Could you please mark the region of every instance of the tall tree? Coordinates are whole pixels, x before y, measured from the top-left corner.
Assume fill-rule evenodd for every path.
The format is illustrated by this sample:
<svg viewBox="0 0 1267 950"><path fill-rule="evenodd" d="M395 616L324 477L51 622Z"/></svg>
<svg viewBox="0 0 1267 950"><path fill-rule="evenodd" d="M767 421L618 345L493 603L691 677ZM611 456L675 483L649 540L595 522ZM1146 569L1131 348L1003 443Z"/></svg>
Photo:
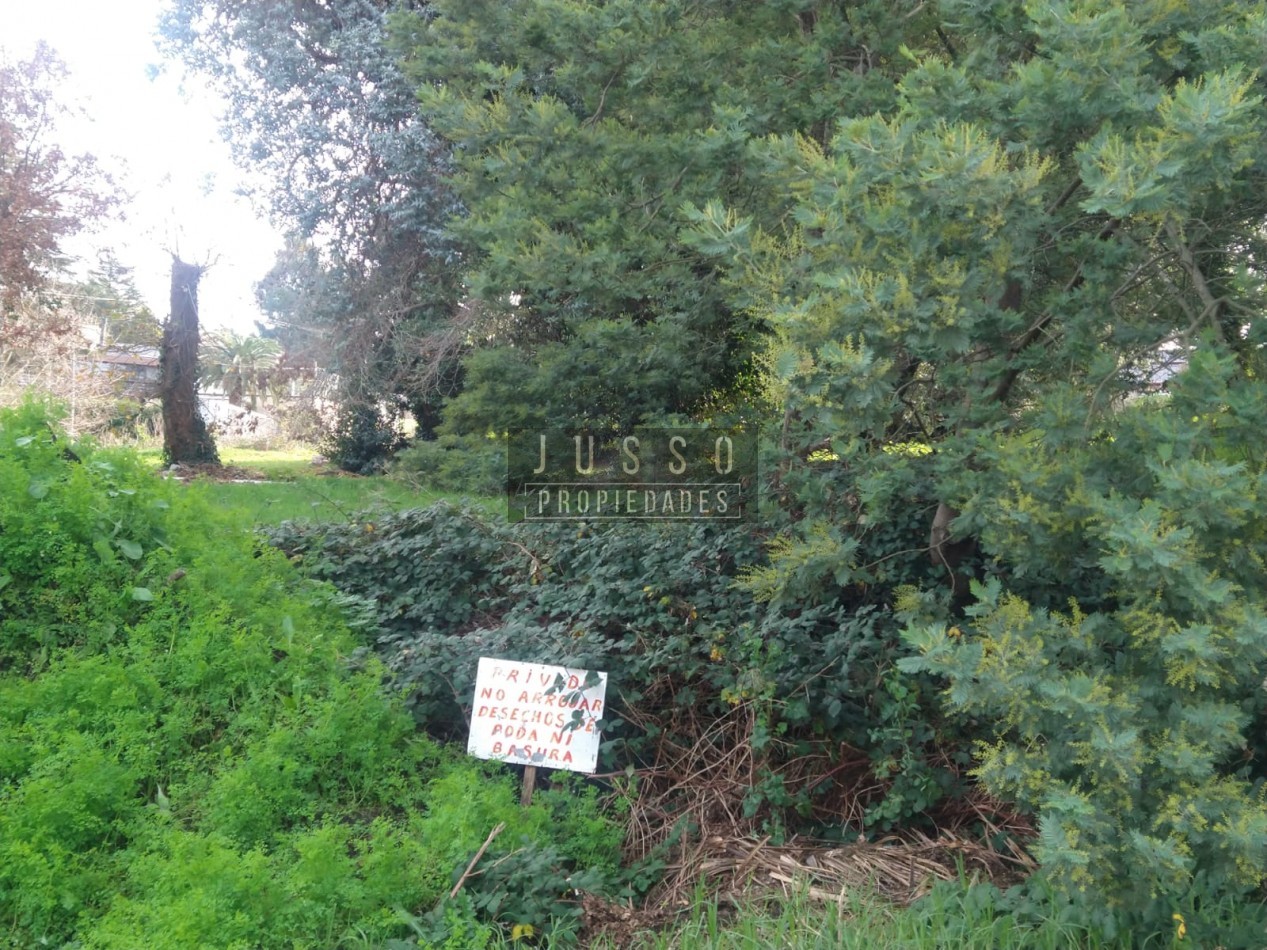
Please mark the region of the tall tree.
<svg viewBox="0 0 1267 950"><path fill-rule="evenodd" d="M0 324L12 316L20 298L41 288L63 262L62 244L65 239L109 213L118 202L111 182L91 155L68 156L56 142L56 120L71 110L55 96L66 75L66 67L50 47L41 42L29 60L10 61L0 49Z"/></svg>
<svg viewBox="0 0 1267 950"><path fill-rule="evenodd" d="M758 396L766 322L728 295L718 261L683 240L682 203L719 198L762 221L776 222L788 209L787 195L766 189L750 147L769 134L823 135L847 96L866 96L875 79L854 70L867 61L867 37L834 20L815 29L805 4L648 3L624 0L601 4L556 0L503 3L436 0L422 17L399 19L399 34L429 122L455 144L455 185L469 213L452 226L469 247L471 293L490 313L480 339L499 347L500 361L484 357L468 366L467 393L451 411L451 424L481 431L510 417L502 390L508 377L537 416L621 427L658 416L734 412Z"/></svg>
<svg viewBox="0 0 1267 950"><path fill-rule="evenodd" d="M745 217L717 202L692 208L695 246L726 259L737 294L779 330L772 362L787 399L785 484L805 518L764 593L774 598L824 588L900 606L923 658L906 667L949 676L948 704L989 724L978 769L990 789L1039 814L1038 854L1050 879L1075 901L1095 897L1155 928L1186 894L1236 894L1263 881L1267 815L1251 784L1267 770L1260 742L1267 654L1267 529L1260 435L1266 425L1263 220L1267 219L1267 87L1259 71L1267 41L1267 14L1259 3L1091 2L1017 4L946 1L915 6L897 33L865 18L867 8L814 4L815 26L867 31L871 96L849 97L829 139L785 135L762 144L768 187L796 199L782 228ZM1142 399L1149 371L1177 350L1188 362L1168 397Z"/></svg>
<svg viewBox="0 0 1267 950"><path fill-rule="evenodd" d="M131 268L122 264L112 250L104 249L98 253L98 263L85 278L66 285L65 296L76 304L77 312L95 323L101 344L111 347L135 349L157 347L161 340L162 326L142 299L135 283Z"/></svg>
<svg viewBox="0 0 1267 950"><path fill-rule="evenodd" d="M169 464L219 464L219 457L213 440L201 415L197 390L199 340L198 286L204 271L203 267L183 262L173 255L171 282L170 314L163 327L160 389L164 428L164 459Z"/></svg>
<svg viewBox="0 0 1267 950"><path fill-rule="evenodd" d="M272 320L327 346L319 361L339 376L346 400L371 405L386 397L407 399L421 418L434 409L456 376L436 362L453 363L453 347L437 347L432 335L443 331L459 297L457 248L441 229L458 207L442 180L448 149L419 118L414 92L387 46L386 21L391 12L422 7L409 0L244 3L231 0L176 0L163 24L169 50L190 68L214 81L230 102L225 121L241 163L259 174L257 197L293 238L261 288L261 302ZM287 293L285 287L325 286L328 294Z"/></svg>

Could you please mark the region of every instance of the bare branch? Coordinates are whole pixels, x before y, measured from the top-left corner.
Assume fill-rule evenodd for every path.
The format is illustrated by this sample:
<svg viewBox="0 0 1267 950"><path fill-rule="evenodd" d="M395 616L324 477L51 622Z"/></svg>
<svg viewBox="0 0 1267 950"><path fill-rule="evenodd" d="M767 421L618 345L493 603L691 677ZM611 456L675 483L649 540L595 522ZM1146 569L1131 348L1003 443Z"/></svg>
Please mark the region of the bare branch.
<svg viewBox="0 0 1267 950"><path fill-rule="evenodd" d="M1222 312L1224 302L1212 293L1192 250L1173 221L1168 219L1165 226L1166 232L1176 248L1180 264L1192 283L1195 290L1203 305L1203 309L1197 320L1208 319L1211 326L1221 340L1225 337L1218 319Z"/></svg>

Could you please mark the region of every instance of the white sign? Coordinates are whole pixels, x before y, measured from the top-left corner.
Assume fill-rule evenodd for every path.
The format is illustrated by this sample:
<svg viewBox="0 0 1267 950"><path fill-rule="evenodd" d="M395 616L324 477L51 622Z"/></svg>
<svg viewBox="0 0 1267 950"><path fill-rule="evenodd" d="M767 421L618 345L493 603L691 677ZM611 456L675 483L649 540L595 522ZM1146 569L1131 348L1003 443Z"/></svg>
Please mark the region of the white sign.
<svg viewBox="0 0 1267 950"><path fill-rule="evenodd" d="M594 773L601 734L597 726L605 711L606 673L489 658L479 658L468 745L469 755L525 765Z"/></svg>

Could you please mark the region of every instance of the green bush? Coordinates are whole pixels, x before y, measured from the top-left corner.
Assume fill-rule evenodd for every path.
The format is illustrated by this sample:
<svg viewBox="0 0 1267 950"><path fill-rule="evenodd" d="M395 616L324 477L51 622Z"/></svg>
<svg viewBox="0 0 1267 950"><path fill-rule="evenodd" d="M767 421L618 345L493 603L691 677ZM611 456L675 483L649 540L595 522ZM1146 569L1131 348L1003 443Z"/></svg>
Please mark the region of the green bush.
<svg viewBox="0 0 1267 950"><path fill-rule="evenodd" d="M339 588L373 603L379 626L393 632L424 630L463 630L505 609L512 568L506 557L507 540L475 511L440 503L430 508L371 514L335 523L286 522L268 532L268 537L288 555L305 563L312 577L338 582Z"/></svg>
<svg viewBox="0 0 1267 950"><path fill-rule="evenodd" d="M504 446L502 440L476 436L442 435L431 441L418 440L398 452L389 472L393 477L434 490L492 496L504 495L507 469Z"/></svg>
<svg viewBox="0 0 1267 950"><path fill-rule="evenodd" d="M340 406L330 430L322 440L322 448L331 460L343 470L358 474L374 474L385 470L394 453L405 443L397 425L403 408L393 404L385 406L352 402Z"/></svg>
<svg viewBox="0 0 1267 950"><path fill-rule="evenodd" d="M138 613L145 556L166 545L163 515L170 496L131 455L92 455L88 445L72 445L53 428L59 416L38 403L29 402L7 414L0 436L0 615L0 668L45 659L50 650L73 645L100 646L114 638L127 620Z"/></svg>
<svg viewBox="0 0 1267 950"><path fill-rule="evenodd" d="M506 844L557 850L569 873L584 871L582 861L610 867L619 851L618 836L589 836L574 849L566 838L572 806L544 799L532 808L461 812L475 792L514 803L513 778L504 767L473 762L419 735L401 697L383 694L383 668L369 658L349 663L359 646L334 606L339 594L300 576L280 553L261 544L236 516L145 473L130 455L79 444L70 452L42 408L0 412L0 601L0 943L14 946L320 948L407 938L410 917L433 909L491 828L481 821L506 821ZM582 794L573 799L580 827L613 827Z"/></svg>
<svg viewBox="0 0 1267 950"><path fill-rule="evenodd" d="M705 524L497 525L477 513L439 504L429 509L326 525L287 523L270 533L271 542L362 604L373 605L378 629L375 648L422 724L439 737L463 738L478 657L501 656L532 662L549 662L609 672L609 711L604 720L603 769L651 763L662 729L684 716L700 722L729 722L751 703L762 707L753 734L744 734L768 767L743 806L785 830L813 808L813 795L834 791L832 784L802 782L790 790L775 773L788 760L844 744L870 752L890 794L868 812L866 825L879 831L926 812L958 788L946 760L933 761L932 748L952 744L941 732L931 689L897 683L891 670L899 628L883 606L852 603L830 585L758 601L736 584L768 567L766 545L759 529ZM845 834L838 822L818 832Z"/></svg>
<svg viewBox="0 0 1267 950"><path fill-rule="evenodd" d="M1256 890L1267 877L1267 816L1262 763L1249 739L1261 735L1267 698L1262 679L1267 666L1267 537L1262 520L1267 488L1257 448L1262 416L1260 385L1233 375L1227 362L1195 356L1167 403L1128 408L1106 421L1106 438L1086 441L1080 427L1060 424L1072 406L1054 402L1039 413L1045 438L998 441L992 452L998 486L982 540L997 557L998 576L975 588L976 602L957 625L933 620L928 599L908 595L909 641L921 653L903 666L948 677L946 699L951 709L995 724L989 739L979 745L977 774L986 787L1037 814L1040 833L1035 852L1049 881L1093 912L1106 909L1129 924L1159 928L1190 894L1212 906ZM1068 596L1064 610L1050 605L1058 589Z"/></svg>

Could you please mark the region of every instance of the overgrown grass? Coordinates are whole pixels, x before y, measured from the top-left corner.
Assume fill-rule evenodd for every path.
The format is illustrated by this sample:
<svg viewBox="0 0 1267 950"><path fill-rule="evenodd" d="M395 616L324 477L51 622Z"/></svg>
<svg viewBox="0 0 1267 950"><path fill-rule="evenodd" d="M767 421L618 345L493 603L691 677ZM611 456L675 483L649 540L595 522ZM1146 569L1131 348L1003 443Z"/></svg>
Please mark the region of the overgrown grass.
<svg viewBox="0 0 1267 950"><path fill-rule="evenodd" d="M991 886L956 883L937 886L930 895L905 908L892 905L879 894L855 891L843 894L837 903L812 900L801 890L784 901L749 902L723 901L699 893L685 918L673 927L637 935L632 942L599 941L591 945L594 950L729 950L880 950L1064 950L1126 950L1130 947L1170 947L1174 937L1160 934L1143 940L1107 941L1085 927L1047 917L1026 917L1003 908L1000 893Z"/></svg>
<svg viewBox="0 0 1267 950"><path fill-rule="evenodd" d="M512 772L498 763L482 763L420 735L399 694L382 689L385 670L368 657L349 662L362 643L345 622L337 593L304 577L227 507L208 504L201 486L164 483L130 453L80 445L72 458L46 409L26 404L0 413L0 947L310 950L451 945L448 912L460 926L494 935L524 920L547 936L553 920L567 934L578 909L560 900L573 887L600 891L619 862L621 831L589 789L546 788L523 808ZM485 854L487 864L465 884L464 903L451 911L445 895L492 828L506 831Z"/></svg>
<svg viewBox="0 0 1267 950"><path fill-rule="evenodd" d="M879 950L1158 950L1171 947L1202 946L1179 932L1144 935L1121 935L1111 940L1078 923L1006 909L1009 900L991 885L957 882L938 886L931 894L908 907L895 906L878 893L863 890L846 893L834 902L811 899L803 888L784 900L769 896L721 899L701 889L678 921L665 924L659 917L643 931L622 929L613 935L592 936L584 945L588 950ZM470 920L461 946L497 950L524 946L501 930L483 929ZM570 939L550 944L566 948L574 945ZM424 940L419 946L439 947Z"/></svg>

